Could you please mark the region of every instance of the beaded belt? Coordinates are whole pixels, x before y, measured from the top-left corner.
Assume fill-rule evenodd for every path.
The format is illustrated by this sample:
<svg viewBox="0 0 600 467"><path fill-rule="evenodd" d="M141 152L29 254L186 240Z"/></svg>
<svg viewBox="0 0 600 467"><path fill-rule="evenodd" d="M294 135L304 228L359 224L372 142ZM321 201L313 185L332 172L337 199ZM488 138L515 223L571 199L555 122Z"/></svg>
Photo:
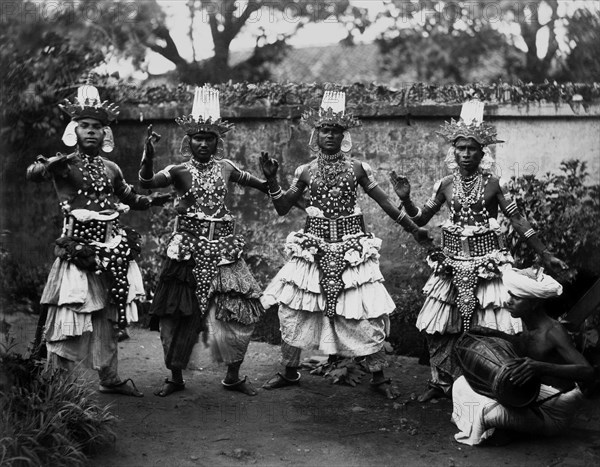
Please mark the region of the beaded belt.
<svg viewBox="0 0 600 467"><path fill-rule="evenodd" d="M442 247L444 251L453 255L465 257L472 257L483 256L499 249L505 248L505 243L503 235L498 235L494 232L488 232L466 237L443 230L442 235Z"/></svg>
<svg viewBox="0 0 600 467"><path fill-rule="evenodd" d="M197 237L204 237L211 241L234 234L235 230L235 221L223 220L205 220L187 216L178 216L175 225L175 233L179 230L187 231Z"/></svg>
<svg viewBox="0 0 600 467"><path fill-rule="evenodd" d="M111 238L114 224L114 221L91 220L85 221L78 221L74 216L69 216L64 219L62 237L72 237L79 238L88 242L94 241L104 243L108 242Z"/></svg>
<svg viewBox="0 0 600 467"><path fill-rule="evenodd" d="M328 242L340 242L344 236L353 234L364 233L364 220L362 214L355 215L333 219L309 216L307 217L304 232L321 238Z"/></svg>

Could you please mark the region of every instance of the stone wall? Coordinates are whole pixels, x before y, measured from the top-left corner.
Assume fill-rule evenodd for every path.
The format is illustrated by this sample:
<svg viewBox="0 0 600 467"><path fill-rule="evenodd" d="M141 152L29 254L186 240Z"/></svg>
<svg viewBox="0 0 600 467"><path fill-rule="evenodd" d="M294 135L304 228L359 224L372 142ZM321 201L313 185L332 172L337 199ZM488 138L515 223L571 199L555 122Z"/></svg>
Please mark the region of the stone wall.
<svg viewBox="0 0 600 467"><path fill-rule="evenodd" d="M600 105L580 107L566 105L541 104L520 107L512 105L487 105L486 118L497 126L499 137L507 141L493 148L502 176L530 174L539 175L556 170L563 159L578 158L586 161L591 172L590 183L600 183ZM443 121L460 114L460 106L421 105L417 107L363 107L355 111L363 119L363 127L353 130L354 156L368 162L373 168L382 188L396 199L387 178L391 169L407 174L413 186L414 199L420 204L429 196L436 180L446 174L443 160L448 146L435 133ZM37 153L44 153L44 145L38 144L28 157L4 165L2 173L2 243L16 256L26 261L49 262L52 258L52 243L60 227L60 215L52 187L25 182L25 168ZM300 108L295 106L222 109L224 116L237 125L226 139L226 155L246 170L260 176L258 156L263 149L274 155L281 161L281 181L284 188L288 186L295 168L311 158L307 145L309 132L299 124ZM182 133L172 119L190 111L175 104L157 107L144 106L122 109L120 120L114 127L116 150L107 156L122 167L126 179L137 187L137 171L147 124L151 123L163 137L157 146L156 169L180 161L179 149ZM297 209L285 218L278 218L265 194L247 190L234 193L231 207L240 218L243 231L249 236L251 251L258 259L266 257L265 273L283 262L281 244L288 232L302 227L303 215ZM407 277L421 278L427 274L422 256L410 237L394 224L371 199L363 195L361 201L368 228L383 239L382 268L392 291L401 287ZM126 216L123 220L145 234L151 225L148 213L135 213ZM437 235L438 216L430 225ZM51 155L57 142L53 143L45 154Z"/></svg>

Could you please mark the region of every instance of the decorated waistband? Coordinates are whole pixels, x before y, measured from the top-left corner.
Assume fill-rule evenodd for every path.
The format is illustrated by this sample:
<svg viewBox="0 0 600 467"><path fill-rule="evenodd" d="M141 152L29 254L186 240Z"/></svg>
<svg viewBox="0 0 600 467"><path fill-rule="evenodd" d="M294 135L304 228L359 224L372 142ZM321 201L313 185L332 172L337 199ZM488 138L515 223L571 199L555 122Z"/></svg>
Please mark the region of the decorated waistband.
<svg viewBox="0 0 600 467"><path fill-rule="evenodd" d="M464 236L444 230L442 232L442 248L445 254L453 256L468 258L484 256L500 249L506 248L505 240L503 235L499 235L495 232L491 231L479 234L468 236Z"/></svg>
<svg viewBox="0 0 600 467"><path fill-rule="evenodd" d="M104 220L100 218L90 218L82 221L73 215L69 215L64 218L61 237L71 237L80 239L80 241L105 243L109 242L113 235L116 224L115 220Z"/></svg>
<svg viewBox="0 0 600 467"><path fill-rule="evenodd" d="M176 217L175 232L187 232L196 237L204 237L210 241L229 236L234 235L235 231L235 220L220 220L200 219L193 217L180 215Z"/></svg>
<svg viewBox="0 0 600 467"><path fill-rule="evenodd" d="M358 214L354 215L332 219L321 217L307 216L304 232L320 238L328 242L338 242L342 241L343 237L349 235L353 235L366 232L365 231L363 214Z"/></svg>

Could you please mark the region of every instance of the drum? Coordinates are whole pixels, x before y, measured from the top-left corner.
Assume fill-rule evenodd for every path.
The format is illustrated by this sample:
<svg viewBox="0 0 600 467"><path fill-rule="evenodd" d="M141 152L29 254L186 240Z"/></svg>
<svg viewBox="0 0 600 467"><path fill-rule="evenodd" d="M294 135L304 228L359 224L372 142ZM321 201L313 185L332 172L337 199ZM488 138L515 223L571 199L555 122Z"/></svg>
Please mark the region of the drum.
<svg viewBox="0 0 600 467"><path fill-rule="evenodd" d="M537 379L531 379L524 384L517 386L509 380L509 361L519 357L510 343L502 338L477 336L466 332L458 340L455 347L456 357L463 371L464 376L474 391L485 396L498 400L502 405L514 407L524 407L535 401L539 394L541 382Z"/></svg>

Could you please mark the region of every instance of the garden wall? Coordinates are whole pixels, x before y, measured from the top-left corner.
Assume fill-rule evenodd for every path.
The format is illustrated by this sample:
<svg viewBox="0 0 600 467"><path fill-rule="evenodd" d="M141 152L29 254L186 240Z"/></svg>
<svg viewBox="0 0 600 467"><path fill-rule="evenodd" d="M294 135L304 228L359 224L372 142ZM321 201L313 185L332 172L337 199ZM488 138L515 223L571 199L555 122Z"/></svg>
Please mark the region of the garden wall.
<svg viewBox="0 0 600 467"><path fill-rule="evenodd" d="M494 147L499 172L505 177L533 174L539 176L549 171L557 171L561 161L576 158L587 162L591 183L600 184L600 105L560 104L500 105L486 105L486 119L497 127L499 138L507 141ZM356 109L355 113L362 118L363 127L353 130L354 156L368 162L373 168L382 188L395 199L388 180L389 170L407 174L413 186L414 199L420 204L430 195L435 181L446 174L443 162L448 146L435 133L446 119L459 117L459 105L365 106ZM50 185L36 185L25 181L25 168L41 151L48 155L60 148L55 140L54 147L36 141L27 160L11 160L2 167L1 210L2 244L22 263L49 263L52 259L52 243L60 229L61 219L56 198ZM268 151L281 161L281 185L287 189L295 168L312 157L307 147L310 132L299 124L301 108L297 106L261 107L222 108L223 116L237 125L226 138L226 156L246 170L260 176L258 157L261 151ZM118 124L114 126L116 149L108 157L120 165L127 180L137 186L137 172L147 125L151 123L162 138L157 147L156 169L182 160L178 155L182 133L174 121L175 117L189 112L189 108L174 104L162 106L123 107ZM284 261L281 246L288 232L302 227L303 215L296 209L287 218L278 218L268 198L259 192L241 191L234 194L231 208L240 218L241 232L247 236L249 261L257 271L261 282L266 282ZM401 309L404 301L420 300L419 291L428 273L423 254L414 244L413 240L388 218L371 199L363 196L361 201L368 229L383 239L381 265L389 287ZM151 229L152 222L149 213L130 213L123 220L146 235ZM436 227L443 218L439 215L430 225L437 237L439 233ZM147 241L143 255L150 255L152 243ZM416 304L407 304L413 310Z"/></svg>

